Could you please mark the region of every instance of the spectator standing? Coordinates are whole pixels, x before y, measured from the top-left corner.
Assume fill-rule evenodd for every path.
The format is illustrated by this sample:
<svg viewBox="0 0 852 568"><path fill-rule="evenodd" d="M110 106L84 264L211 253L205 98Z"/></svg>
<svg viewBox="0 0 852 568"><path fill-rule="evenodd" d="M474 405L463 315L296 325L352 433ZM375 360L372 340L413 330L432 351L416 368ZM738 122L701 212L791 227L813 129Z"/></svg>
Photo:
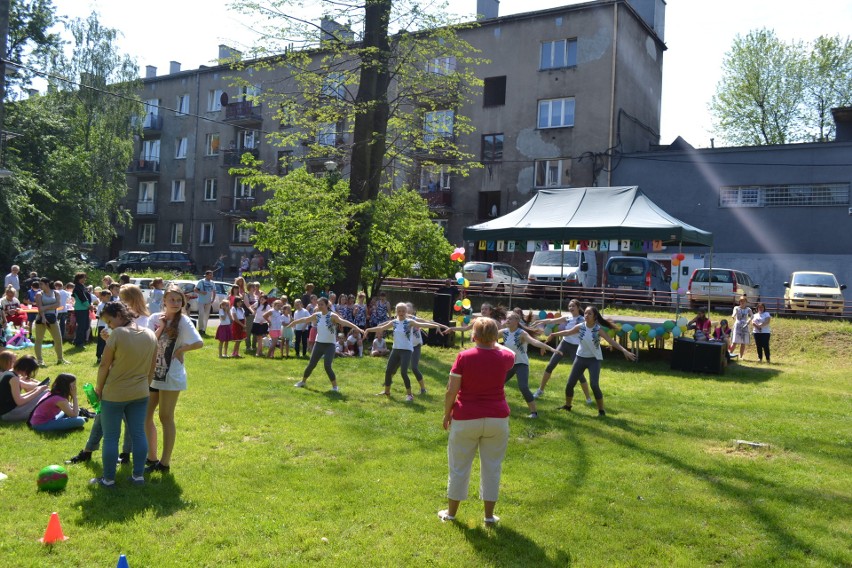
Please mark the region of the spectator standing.
<svg viewBox="0 0 852 568"><path fill-rule="evenodd" d="M8 288L9 285L12 285L15 290L16 294L20 291L21 286L19 276L20 268L16 265L12 265L10 271L10 273L5 276L4 285L4 289Z"/></svg>
<svg viewBox="0 0 852 568"><path fill-rule="evenodd" d="M223 253L217 260L213 267L214 278L217 278L218 280L222 280L224 276L225 260L228 257Z"/></svg>
<svg viewBox="0 0 852 568"><path fill-rule="evenodd" d="M764 354L767 363L771 363L769 342L771 333L770 324L771 315L766 311L765 303L758 303L757 308L757 312L752 319L753 334L757 350L758 357L758 361L762 363Z"/></svg>
<svg viewBox="0 0 852 568"><path fill-rule="evenodd" d="M736 350L736 345L740 345L739 357L741 361L744 357L746 346L750 344L749 326L753 317L753 312L747 304L747 297L744 295L739 298L739 305L734 308L732 314L732 318L734 323L732 337L732 349Z"/></svg>
<svg viewBox="0 0 852 568"><path fill-rule="evenodd" d="M209 270L205 272L204 278L198 281L195 286L195 291L197 294L198 314L197 327L199 333L205 335L211 308L215 297L215 286L213 282L213 271Z"/></svg>
<svg viewBox="0 0 852 568"><path fill-rule="evenodd" d="M72 294L74 301L74 312L76 324L76 331L74 345L79 348L84 348L90 333L90 311L92 303L90 295L86 288L87 273L80 272L74 275L74 288Z"/></svg>

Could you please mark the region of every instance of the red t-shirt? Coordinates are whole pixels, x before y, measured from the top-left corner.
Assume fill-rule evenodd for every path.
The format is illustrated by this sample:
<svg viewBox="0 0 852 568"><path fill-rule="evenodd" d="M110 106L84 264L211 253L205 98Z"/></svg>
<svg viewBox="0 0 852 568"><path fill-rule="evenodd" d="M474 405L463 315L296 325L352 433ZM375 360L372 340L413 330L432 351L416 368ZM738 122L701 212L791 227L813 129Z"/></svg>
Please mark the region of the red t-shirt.
<svg viewBox="0 0 852 568"><path fill-rule="evenodd" d="M461 386L453 407L452 416L454 420L469 420L489 417L496 418L504 418L509 416L510 410L505 397L504 388L505 376L514 365L515 357L513 351L501 349L486 349L475 347L459 353L450 373L461 376Z"/></svg>

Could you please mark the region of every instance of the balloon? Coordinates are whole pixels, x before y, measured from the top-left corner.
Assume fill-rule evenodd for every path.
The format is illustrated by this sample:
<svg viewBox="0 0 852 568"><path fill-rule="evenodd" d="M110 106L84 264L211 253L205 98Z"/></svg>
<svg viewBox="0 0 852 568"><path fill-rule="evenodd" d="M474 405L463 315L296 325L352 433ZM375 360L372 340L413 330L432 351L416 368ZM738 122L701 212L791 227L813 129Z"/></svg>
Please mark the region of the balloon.
<svg viewBox="0 0 852 568"><path fill-rule="evenodd" d="M674 281L671 284L671 288L672 290L676 290L680 287L679 286L678 282Z"/></svg>
<svg viewBox="0 0 852 568"><path fill-rule="evenodd" d="M463 319L464 324L466 324L470 323L471 319L472 318L468 315L465 315Z"/></svg>
<svg viewBox="0 0 852 568"><path fill-rule="evenodd" d="M678 260L674 260L670 263L675 267L680 266L680 261Z"/></svg>
<svg viewBox="0 0 852 568"><path fill-rule="evenodd" d="M459 247L458 250L461 255L464 255L465 251L465 247Z"/></svg>
<svg viewBox="0 0 852 568"><path fill-rule="evenodd" d="M663 327L664 327L666 331L670 331L674 326L675 328L675 322L671 320L668 320L663 323Z"/></svg>
<svg viewBox="0 0 852 568"><path fill-rule="evenodd" d="M685 260L685 255L682 253L678 253L677 255L677 259L678 261L682 261ZM463 252L463 249L462 250Z"/></svg>
<svg viewBox="0 0 852 568"><path fill-rule="evenodd" d="M686 288L679 288L677 291L678 295L680 295L682 296L686 294Z"/></svg>
<svg viewBox="0 0 852 568"><path fill-rule="evenodd" d="M462 307L466 308L470 308L471 307L471 303L470 299L466 298L462 300Z"/></svg>
<svg viewBox="0 0 852 568"><path fill-rule="evenodd" d="M665 341L666 340L671 339L672 335L670 332L666 332L664 336Z"/></svg>
<svg viewBox="0 0 852 568"><path fill-rule="evenodd" d="M661 337L666 333L666 329L662 326L657 326L659 327L655 328L656 334L657 337Z"/></svg>
<svg viewBox="0 0 852 568"><path fill-rule="evenodd" d="M672 336L676 338L681 336L681 329L678 327L674 327L671 332Z"/></svg>
<svg viewBox="0 0 852 568"><path fill-rule="evenodd" d="M457 280L461 278L463 278L463 276L462 272L456 272L454 276Z"/></svg>
<svg viewBox="0 0 852 568"><path fill-rule="evenodd" d="M458 260L458 253L454 252L450 255L450 257L451 261L455 261Z"/></svg>
<svg viewBox="0 0 852 568"><path fill-rule="evenodd" d="M470 285L470 284L469 280L465 278L463 281L463 286L464 288L468 288Z"/></svg>
<svg viewBox="0 0 852 568"><path fill-rule="evenodd" d="M545 310L541 310L538 315L539 315L539 319L546 319L547 317L547 313Z"/></svg>
<svg viewBox="0 0 852 568"><path fill-rule="evenodd" d="M554 319L555 317L553 313L552 312L548 312L547 314L547 318L550 319Z"/></svg>
<svg viewBox="0 0 852 568"><path fill-rule="evenodd" d="M673 253L671 256L671 260L674 261L678 260L678 256L677 253Z"/></svg>
<svg viewBox="0 0 852 568"><path fill-rule="evenodd" d="M686 318L681 316L676 320L676 324L679 328L680 327L687 325L688 321Z"/></svg>
<svg viewBox="0 0 852 568"><path fill-rule="evenodd" d="M456 282L461 285L463 284L464 280L464 278L462 277L458 278L457 278Z"/></svg>
<svg viewBox="0 0 852 568"><path fill-rule="evenodd" d="M458 259L456 259L460 262L464 262L465 258L464 254L459 254Z"/></svg>
<svg viewBox="0 0 852 568"><path fill-rule="evenodd" d="M635 329L632 331L631 331L629 336L630 340L635 342L636 341L639 339L639 335Z"/></svg>
<svg viewBox="0 0 852 568"><path fill-rule="evenodd" d="M461 307L459 304L455 304L457 305L454 305L454 311L459 312L463 309Z"/></svg>
<svg viewBox="0 0 852 568"><path fill-rule="evenodd" d="M627 323L624 323L622 327L622 331L627 332L627 333L631 332L634 328L631 324Z"/></svg>
<svg viewBox="0 0 852 568"><path fill-rule="evenodd" d="M653 329L648 332L648 338L650 339L654 339L656 336L656 330Z"/></svg>

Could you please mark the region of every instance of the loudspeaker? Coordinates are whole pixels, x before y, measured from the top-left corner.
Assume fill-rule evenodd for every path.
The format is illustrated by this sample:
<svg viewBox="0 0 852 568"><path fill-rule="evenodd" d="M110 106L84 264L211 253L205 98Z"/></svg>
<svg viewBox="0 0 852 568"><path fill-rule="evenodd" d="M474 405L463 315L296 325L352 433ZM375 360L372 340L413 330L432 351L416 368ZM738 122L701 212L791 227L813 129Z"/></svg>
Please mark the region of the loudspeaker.
<svg viewBox="0 0 852 568"><path fill-rule="evenodd" d="M452 301L452 296L448 294L435 294L433 305L433 320L437 323L444 325L449 325L451 315Z"/></svg>
<svg viewBox="0 0 852 568"><path fill-rule="evenodd" d="M722 342L696 342L693 361L693 371L706 373L721 374L724 372L724 363L725 359L724 350L727 346Z"/></svg>
<svg viewBox="0 0 852 568"><path fill-rule="evenodd" d="M673 349L671 363L672 370L680 370L689 372L693 371L693 362L696 343L694 340L686 338L675 338L673 342Z"/></svg>

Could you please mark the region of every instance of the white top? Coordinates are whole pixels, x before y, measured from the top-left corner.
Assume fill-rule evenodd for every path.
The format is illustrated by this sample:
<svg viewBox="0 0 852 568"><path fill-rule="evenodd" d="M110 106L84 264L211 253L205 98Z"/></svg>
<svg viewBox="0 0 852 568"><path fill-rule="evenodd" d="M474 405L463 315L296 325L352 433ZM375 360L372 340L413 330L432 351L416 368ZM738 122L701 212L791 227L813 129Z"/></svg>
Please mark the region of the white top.
<svg viewBox="0 0 852 568"><path fill-rule="evenodd" d="M758 312L753 315L752 322L753 325L756 324L762 326L759 330L757 326L753 327L753 333L764 333L768 334L771 333L770 327L770 323L771 315L766 311Z"/></svg>
<svg viewBox="0 0 852 568"><path fill-rule="evenodd" d="M178 328L178 334L173 342L169 341L164 330L158 341L157 353L154 378L150 386L160 390L175 391L186 390L187 386L186 370L183 364L176 358L172 358L173 351L187 345L203 341L199 333L187 315L181 313ZM157 313L150 316L148 324L149 329L156 330L159 324L162 313Z"/></svg>
<svg viewBox="0 0 852 568"><path fill-rule="evenodd" d="M162 309L162 303L164 295L164 290L154 288L151 292L148 301L148 306L149 310L153 313L160 312Z"/></svg>
<svg viewBox="0 0 852 568"><path fill-rule="evenodd" d="M337 332L336 324L332 321L333 313L329 311L324 315L319 312L316 313L317 319L317 332L316 343L333 344L337 342L336 334Z"/></svg>
<svg viewBox="0 0 852 568"><path fill-rule="evenodd" d="M4 285L4 289L11 284L17 293L20 289L20 283L18 274L14 274L10 272L10 273L5 276Z"/></svg>
<svg viewBox="0 0 852 568"><path fill-rule="evenodd" d="M232 321L240 321L245 320L245 309L243 308L231 307L231 317Z"/></svg>
<svg viewBox="0 0 852 568"><path fill-rule="evenodd" d="M511 349L515 354L515 364L522 364L529 365L529 361L527 353L527 344L521 340L523 331L520 327L513 332L508 329L502 330L503 345L507 348Z"/></svg>
<svg viewBox="0 0 852 568"><path fill-rule="evenodd" d="M281 322L282 328L285 326L289 325L289 324L293 319L294 318L289 315L287 315L282 313L281 315L282 319Z"/></svg>
<svg viewBox="0 0 852 568"><path fill-rule="evenodd" d="M583 315L579 315L568 319L565 323L560 326L560 330L569 330L585 321ZM563 337L563 341L569 344L579 345L580 340L578 335L572 335Z"/></svg>
<svg viewBox="0 0 852 568"><path fill-rule="evenodd" d="M281 312L276 310L272 310L269 321L271 331L280 331L282 328L282 324L285 316Z"/></svg>
<svg viewBox="0 0 852 568"><path fill-rule="evenodd" d="M71 294L64 289L60 289L62 290L58 290L60 301L60 305L66 309L66 312L68 309L68 305L71 298ZM73 312L73 307L71 309Z"/></svg>
<svg viewBox="0 0 852 568"><path fill-rule="evenodd" d="M347 344L352 345L356 345L358 342L358 338L355 334L354 332L347 337L346 342Z"/></svg>
<svg viewBox="0 0 852 568"><path fill-rule="evenodd" d="M312 314L308 310L303 307L295 311L294 316L295 319L299 319L310 316ZM295 324L294 329L297 330L302 331L306 329L310 325L307 323Z"/></svg>
<svg viewBox="0 0 852 568"><path fill-rule="evenodd" d="M412 333L418 331L412 327L413 320L407 319L400 321L397 317L391 321L393 321L393 350L402 350L413 351L413 344Z"/></svg>
<svg viewBox="0 0 852 568"><path fill-rule="evenodd" d="M150 316L140 315L134 321L138 327L143 328L144 328L149 326Z"/></svg>
<svg viewBox="0 0 852 568"><path fill-rule="evenodd" d="M386 342L384 337L376 337L373 341L371 349L379 351L386 349Z"/></svg>
<svg viewBox="0 0 852 568"><path fill-rule="evenodd" d="M219 326L226 325L231 325L230 309L227 310L223 309L219 309Z"/></svg>
<svg viewBox="0 0 852 568"><path fill-rule="evenodd" d="M591 328L588 328L584 320L579 326L580 328L578 335L579 341L579 345L577 353L577 357L594 358L602 360L602 353L600 345L600 325L596 324Z"/></svg>

